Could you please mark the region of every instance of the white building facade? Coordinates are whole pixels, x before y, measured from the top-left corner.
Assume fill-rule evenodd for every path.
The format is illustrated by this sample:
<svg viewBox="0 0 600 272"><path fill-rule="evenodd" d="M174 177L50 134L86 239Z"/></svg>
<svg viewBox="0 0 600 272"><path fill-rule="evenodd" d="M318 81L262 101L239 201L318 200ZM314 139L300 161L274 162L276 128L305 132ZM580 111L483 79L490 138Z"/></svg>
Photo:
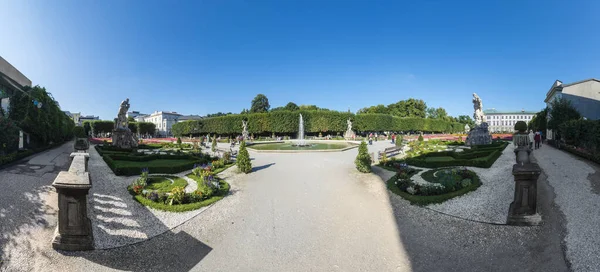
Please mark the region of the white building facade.
<svg viewBox="0 0 600 272"><path fill-rule="evenodd" d="M156 124L156 135L158 136L165 137L172 136L172 130L171 132L172 125L176 123L178 119L181 115L175 112L160 111L156 111L149 115L143 117L143 122L150 122ZM136 117L139 118L140 116Z"/></svg>
<svg viewBox="0 0 600 272"><path fill-rule="evenodd" d="M488 124L490 132L503 132L514 133L514 125L519 121L523 121L527 123L532 119L536 112L523 110L519 111L498 111L494 109L484 110L485 119Z"/></svg>

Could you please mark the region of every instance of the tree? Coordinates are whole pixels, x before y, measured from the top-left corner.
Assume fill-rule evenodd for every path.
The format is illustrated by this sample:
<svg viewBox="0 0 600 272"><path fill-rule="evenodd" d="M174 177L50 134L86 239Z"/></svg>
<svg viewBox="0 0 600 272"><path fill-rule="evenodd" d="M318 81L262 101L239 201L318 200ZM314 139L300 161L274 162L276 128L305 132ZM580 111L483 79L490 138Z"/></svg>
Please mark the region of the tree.
<svg viewBox="0 0 600 272"><path fill-rule="evenodd" d="M251 172L252 171L252 167L249 154L246 147L245 141L242 141L240 145L239 151L237 157L237 162L236 162L238 169L242 172L247 174Z"/></svg>
<svg viewBox="0 0 600 272"><path fill-rule="evenodd" d="M569 100L563 99L557 99L553 101L552 100L549 112L550 116L547 127L553 130L557 130L560 125L568 121L573 120L580 119L581 117L580 113L575 109Z"/></svg>
<svg viewBox="0 0 600 272"><path fill-rule="evenodd" d="M250 112L255 113L267 112L270 108L269 102L267 97L263 94L259 94L252 100Z"/></svg>
<svg viewBox="0 0 600 272"><path fill-rule="evenodd" d="M547 107L541 111L536 113L529 122L528 126L530 130L539 131L546 131L547 127L547 117L549 112L549 108Z"/></svg>
<svg viewBox="0 0 600 272"><path fill-rule="evenodd" d="M292 111L296 111L300 109L299 106L292 102L288 102L284 108L285 110Z"/></svg>
<svg viewBox="0 0 600 272"><path fill-rule="evenodd" d="M362 141L360 145L359 144L358 154L355 160L355 164L358 171L363 173L367 173L371 172L371 158L369 154L368 155L368 150L367 145L365 141Z"/></svg>
<svg viewBox="0 0 600 272"><path fill-rule="evenodd" d="M426 111L427 107L425 101L418 99L411 98L407 100L402 100L387 106L389 114L396 116L403 117L417 117L426 118Z"/></svg>
<svg viewBox="0 0 600 272"><path fill-rule="evenodd" d="M462 124L464 125L468 125L473 128L475 125L475 123L473 119L468 115L459 115L457 121Z"/></svg>
<svg viewBox="0 0 600 272"><path fill-rule="evenodd" d="M378 105L360 109L358 112L358 114L389 114L389 109L385 105L381 104Z"/></svg>
<svg viewBox="0 0 600 272"><path fill-rule="evenodd" d="M180 137L177 137L177 144L180 149L181 147L182 141Z"/></svg>
<svg viewBox="0 0 600 272"><path fill-rule="evenodd" d="M240 114L247 114L251 112L247 109L243 109Z"/></svg>
<svg viewBox="0 0 600 272"><path fill-rule="evenodd" d="M127 117L128 122L131 122L129 123L134 122L135 122L135 120L132 116L128 116L130 117Z"/></svg>
<svg viewBox="0 0 600 272"><path fill-rule="evenodd" d="M426 113L427 111L427 118L445 120L450 120L450 119L445 109L441 107L437 107L439 108L427 108Z"/></svg>
<svg viewBox="0 0 600 272"><path fill-rule="evenodd" d="M148 122L139 122L137 123L138 129L138 133L141 135L154 135L156 130L156 126L154 123Z"/></svg>

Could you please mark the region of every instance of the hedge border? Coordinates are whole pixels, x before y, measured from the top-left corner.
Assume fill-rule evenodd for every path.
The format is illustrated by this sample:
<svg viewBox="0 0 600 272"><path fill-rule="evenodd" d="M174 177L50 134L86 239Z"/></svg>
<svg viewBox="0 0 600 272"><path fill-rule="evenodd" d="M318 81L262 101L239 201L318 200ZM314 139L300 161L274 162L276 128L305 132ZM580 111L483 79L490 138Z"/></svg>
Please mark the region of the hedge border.
<svg viewBox="0 0 600 272"><path fill-rule="evenodd" d="M488 156L471 159L457 159L452 155L445 154L456 159L449 161L444 161L428 162L423 158L432 157L436 157L436 154L439 154L443 152L432 152L418 157L406 159L406 163L410 165L419 167L428 168L439 168L457 166L467 166L483 168L490 168L501 155L503 151L509 144L508 142L504 142L495 149L487 148L484 150L495 150L488 155ZM484 151L480 149L475 149L473 152L480 151Z"/></svg>

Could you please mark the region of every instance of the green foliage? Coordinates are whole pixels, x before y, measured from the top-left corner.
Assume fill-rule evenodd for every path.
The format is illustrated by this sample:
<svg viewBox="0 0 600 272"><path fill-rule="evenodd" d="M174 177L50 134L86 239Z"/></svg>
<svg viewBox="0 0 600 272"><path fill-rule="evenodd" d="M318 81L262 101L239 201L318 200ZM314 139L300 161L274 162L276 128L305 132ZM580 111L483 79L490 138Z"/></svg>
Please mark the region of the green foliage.
<svg viewBox="0 0 600 272"><path fill-rule="evenodd" d="M31 87L27 86L23 88L23 92L17 92L10 98L10 107L9 118L14 121L17 126L29 134L33 141L42 146L48 145L50 142L57 143L72 139L74 123L72 119L62 112L57 101L47 92L45 88L39 86ZM32 100L39 101L42 105L41 109L33 104Z"/></svg>
<svg viewBox="0 0 600 272"><path fill-rule="evenodd" d="M580 114L571 103L568 99L557 99L551 102L549 112L550 118L547 123L548 128L555 130L559 129L559 126L564 123L571 120L576 120L581 118Z"/></svg>
<svg viewBox="0 0 600 272"><path fill-rule="evenodd" d="M270 108L269 102L267 97L263 94L258 94L252 101L250 111L252 113L261 113L268 112Z"/></svg>
<svg viewBox="0 0 600 272"><path fill-rule="evenodd" d="M242 172L247 174L251 172L252 171L252 167L250 159L249 153L246 147L245 141L242 141L240 145L239 151L237 157L237 163L238 169Z"/></svg>
<svg viewBox="0 0 600 272"><path fill-rule="evenodd" d="M397 134L396 137L395 142L395 146L397 147L401 147L403 143L403 135Z"/></svg>
<svg viewBox="0 0 600 272"><path fill-rule="evenodd" d="M89 121L84 121L83 124L83 126L86 137L89 135L91 135L91 127L92 129L91 123L93 122Z"/></svg>
<svg viewBox="0 0 600 272"><path fill-rule="evenodd" d="M73 133L75 137L80 138L87 138L87 134L85 134L85 130L84 127L79 126L75 126L74 128L73 126Z"/></svg>
<svg viewBox="0 0 600 272"><path fill-rule="evenodd" d="M19 129L14 121L3 116L0 116L0 157L4 155L15 151L18 149L19 137Z"/></svg>
<svg viewBox="0 0 600 272"><path fill-rule="evenodd" d="M291 102L289 102L284 108L285 110L292 111L296 111L300 109L295 103Z"/></svg>
<svg viewBox="0 0 600 272"><path fill-rule="evenodd" d="M112 132L112 131L114 128L114 122L112 121L108 121L96 120L98 121L93 121L91 124L93 132L97 135L101 133L107 133Z"/></svg>
<svg viewBox="0 0 600 272"><path fill-rule="evenodd" d="M535 131L546 131L547 129L547 117L549 113L549 108L546 107L546 108L539 112L535 114L529 122L528 125L529 129Z"/></svg>
<svg viewBox="0 0 600 272"><path fill-rule="evenodd" d="M508 146L508 142L499 142L488 145L474 147L469 150L465 150L462 152L444 151L440 152L432 152L405 159L407 163L414 166L429 168L434 168L454 166L469 166L485 168L491 167L496 160L501 156L503 150Z"/></svg>
<svg viewBox="0 0 600 272"><path fill-rule="evenodd" d="M395 103L387 106L383 105L379 105L361 109L358 112L358 114L387 114L399 117L411 117L426 118L426 111L427 107L425 101L411 98L407 100L402 100Z"/></svg>
<svg viewBox="0 0 600 272"><path fill-rule="evenodd" d="M154 123L148 122L137 122L137 132L142 135L154 135L156 131L156 126Z"/></svg>
<svg viewBox="0 0 600 272"><path fill-rule="evenodd" d="M514 126L514 129L517 131L522 132L526 132L527 130L527 123L524 121L517 121Z"/></svg>
<svg viewBox="0 0 600 272"><path fill-rule="evenodd" d="M181 204L183 203L185 196L185 191L184 187L174 187L171 191L167 201L168 205Z"/></svg>
<svg viewBox="0 0 600 272"><path fill-rule="evenodd" d="M180 146L182 144L181 137L177 137L177 144Z"/></svg>
<svg viewBox="0 0 600 272"><path fill-rule="evenodd" d="M559 126L559 130L564 140L567 145L572 145L576 147L580 147L585 149L591 153L600 153L600 120L572 120L564 123Z"/></svg>
<svg viewBox="0 0 600 272"><path fill-rule="evenodd" d="M467 115L459 115L457 119L458 122L464 125L468 125L472 128L475 127L475 123L471 116Z"/></svg>
<svg viewBox="0 0 600 272"><path fill-rule="evenodd" d="M423 136L420 134L418 138L419 143L420 142L423 142L424 140Z"/></svg>
<svg viewBox="0 0 600 272"><path fill-rule="evenodd" d="M135 122L130 122L128 123L128 127L133 133L137 133L138 129L137 123Z"/></svg>
<svg viewBox="0 0 600 272"><path fill-rule="evenodd" d="M357 156L355 160L355 164L358 171L365 173L367 173L371 172L371 158L368 152L368 150L367 145L365 141L362 141L359 147Z"/></svg>

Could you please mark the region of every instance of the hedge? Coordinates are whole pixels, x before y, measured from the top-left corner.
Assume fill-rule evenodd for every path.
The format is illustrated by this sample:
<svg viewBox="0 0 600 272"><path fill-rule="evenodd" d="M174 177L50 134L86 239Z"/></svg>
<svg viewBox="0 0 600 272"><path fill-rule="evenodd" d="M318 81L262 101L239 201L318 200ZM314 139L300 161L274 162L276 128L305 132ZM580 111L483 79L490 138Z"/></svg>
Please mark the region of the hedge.
<svg viewBox="0 0 600 272"><path fill-rule="evenodd" d="M571 120L559 125L559 130L563 139L566 144L575 146L583 148L593 153L600 153L600 120Z"/></svg>
<svg viewBox="0 0 600 272"><path fill-rule="evenodd" d="M345 112L327 111L274 111L276 112L230 115L175 123L171 129L176 137L191 135L207 134L230 135L239 135L242 131L242 120L248 120L248 132L254 134L269 135L273 133L282 134L292 134L298 132L299 120L299 114L303 114L305 133L337 133L345 132L347 128L347 118L353 119L353 130L358 131L414 131L437 132L459 132L464 130L463 125L459 123L453 123L437 119L415 118L403 118L385 114L354 114Z"/></svg>
<svg viewBox="0 0 600 272"><path fill-rule="evenodd" d="M484 150L476 149L469 151L464 150L463 154L454 152L434 152L415 157L406 159L407 164L420 167L430 168L434 168L456 166L470 166L474 167L487 168L491 167L496 160L502 155L502 151L508 146L508 142L503 142L495 148L485 148ZM454 160L442 161L427 161L427 159L432 157L452 157Z"/></svg>

